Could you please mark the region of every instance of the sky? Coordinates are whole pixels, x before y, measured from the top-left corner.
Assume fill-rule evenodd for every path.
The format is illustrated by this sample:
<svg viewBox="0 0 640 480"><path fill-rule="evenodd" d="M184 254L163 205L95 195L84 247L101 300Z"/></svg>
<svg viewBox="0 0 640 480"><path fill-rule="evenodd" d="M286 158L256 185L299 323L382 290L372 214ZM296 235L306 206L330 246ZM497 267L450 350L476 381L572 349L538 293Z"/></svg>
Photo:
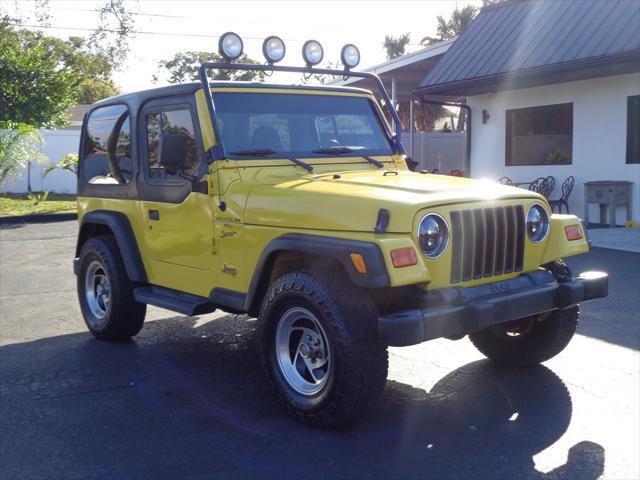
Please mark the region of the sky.
<svg viewBox="0 0 640 480"><path fill-rule="evenodd" d="M482 1L468 0L377 1L371 0L341 1L336 0L240 1L132 0L127 3L129 10L135 13L135 31L150 33L138 33L130 41L131 51L127 63L113 76L124 93L165 84L161 75L159 83L152 83L153 74L158 74L157 61L170 58L177 52L191 50L217 51L218 35L233 30L244 39L245 53L257 60L262 60L261 45L265 36L278 35L286 42L287 54L281 65L302 65L301 48L305 40L312 39L319 40L325 49L324 61L339 61L341 46L347 43L354 43L360 48L362 61L358 68L365 68L385 61L385 53L382 45L386 34L397 35L408 32L412 36L407 52L422 48L419 43L424 36L435 36L438 14L448 18L456 7L461 8L468 4L480 7ZM96 10L105 0L62 1L50 0L50 27L64 27L46 29L47 34L63 38L70 36L87 36L92 32L75 28L93 29L99 24ZM32 15L33 2L25 0L0 0L1 8L11 15L25 19ZM298 77L284 76L271 78L276 81L297 81Z"/></svg>

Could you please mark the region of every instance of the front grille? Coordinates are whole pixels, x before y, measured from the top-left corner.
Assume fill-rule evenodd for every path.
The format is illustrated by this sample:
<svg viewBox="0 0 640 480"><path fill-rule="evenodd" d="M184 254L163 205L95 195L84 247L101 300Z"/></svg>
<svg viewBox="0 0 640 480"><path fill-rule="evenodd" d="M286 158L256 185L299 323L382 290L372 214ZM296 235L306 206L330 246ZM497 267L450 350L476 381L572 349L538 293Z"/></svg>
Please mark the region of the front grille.
<svg viewBox="0 0 640 480"><path fill-rule="evenodd" d="M450 215L451 225L452 259L450 282L456 283L515 272L522 271L524 256L524 237L525 233L524 216L524 209L522 205L509 206L451 211Z"/></svg>

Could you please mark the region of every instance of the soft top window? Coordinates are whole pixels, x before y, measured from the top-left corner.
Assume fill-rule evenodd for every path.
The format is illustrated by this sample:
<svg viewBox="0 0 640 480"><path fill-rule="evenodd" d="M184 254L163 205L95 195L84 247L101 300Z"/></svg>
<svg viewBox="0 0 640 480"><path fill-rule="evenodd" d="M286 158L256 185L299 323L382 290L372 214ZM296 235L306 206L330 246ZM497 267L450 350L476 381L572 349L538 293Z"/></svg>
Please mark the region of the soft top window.
<svg viewBox="0 0 640 480"><path fill-rule="evenodd" d="M96 184L117 185L130 183L133 174L131 150L130 124L127 107L123 105L115 105L97 108L90 113L86 128L86 137L84 141L81 161L83 178L90 184Z"/></svg>
<svg viewBox="0 0 640 480"><path fill-rule="evenodd" d="M300 157L319 157L313 150L346 147L367 155L387 155L393 152L380 118L371 101L367 98L335 95L221 92L213 94L222 139L226 150L233 157L243 157L246 151L268 150Z"/></svg>

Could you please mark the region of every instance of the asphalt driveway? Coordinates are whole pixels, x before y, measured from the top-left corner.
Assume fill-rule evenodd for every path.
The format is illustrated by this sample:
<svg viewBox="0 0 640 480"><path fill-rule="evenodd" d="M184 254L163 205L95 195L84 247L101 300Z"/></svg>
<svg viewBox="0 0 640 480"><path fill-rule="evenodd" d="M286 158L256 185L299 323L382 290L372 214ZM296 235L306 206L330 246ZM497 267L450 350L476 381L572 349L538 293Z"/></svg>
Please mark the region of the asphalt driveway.
<svg viewBox="0 0 640 480"><path fill-rule="evenodd" d="M76 230L75 221L34 225L4 225L0 231L0 479L66 478L287 478L304 479L325 478L596 479L631 479L640 477L640 297L640 254L599 249L569 262L575 270L598 268L611 273L610 298L584 305L578 334L562 354L540 367L519 371L498 369L483 359L466 339L456 342L441 340L391 351L389 381L379 406L354 427L338 432L317 431L291 421L276 407L253 350L254 320L241 316L214 314L198 317L184 317L150 307L147 324L133 342L109 344L94 340L84 328L75 296L75 280L71 268Z"/></svg>

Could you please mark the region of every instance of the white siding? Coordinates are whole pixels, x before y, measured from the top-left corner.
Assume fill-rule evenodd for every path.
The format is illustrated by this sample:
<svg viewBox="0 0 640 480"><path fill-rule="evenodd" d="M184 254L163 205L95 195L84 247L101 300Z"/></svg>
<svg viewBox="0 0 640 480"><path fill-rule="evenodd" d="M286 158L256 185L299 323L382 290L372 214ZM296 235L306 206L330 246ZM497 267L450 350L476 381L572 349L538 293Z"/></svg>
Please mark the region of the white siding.
<svg viewBox="0 0 640 480"><path fill-rule="evenodd" d="M576 184L570 198L570 211L584 218L584 182L595 180L625 180L634 182L632 193L632 216L635 221L640 222L640 164L626 165L627 97L640 94L640 74L628 74L517 90L511 90L484 95L469 97L468 102L472 109L471 172L473 177L495 179L506 175L514 181L529 181L538 177L551 175L556 178L556 186L552 198L560 196L560 183L571 174L576 178ZM542 166L505 166L505 134L506 110L511 109L565 103L573 102L573 161L572 165ZM593 203L590 207L590 221L597 221L599 217L598 207ZM625 220L626 214L623 207L617 210L618 224ZM482 110L487 110L490 116L487 124L482 124Z"/></svg>
<svg viewBox="0 0 640 480"><path fill-rule="evenodd" d="M56 193L76 193L76 176L66 171L54 170L42 179L42 173L48 165L58 163L66 153L78 153L80 130L41 130L46 144L42 148L42 152L50 159L42 163L32 163L30 176L32 191L41 191L50 190ZM23 193L27 191L27 168L22 174L7 180L1 185L0 190L17 193Z"/></svg>

